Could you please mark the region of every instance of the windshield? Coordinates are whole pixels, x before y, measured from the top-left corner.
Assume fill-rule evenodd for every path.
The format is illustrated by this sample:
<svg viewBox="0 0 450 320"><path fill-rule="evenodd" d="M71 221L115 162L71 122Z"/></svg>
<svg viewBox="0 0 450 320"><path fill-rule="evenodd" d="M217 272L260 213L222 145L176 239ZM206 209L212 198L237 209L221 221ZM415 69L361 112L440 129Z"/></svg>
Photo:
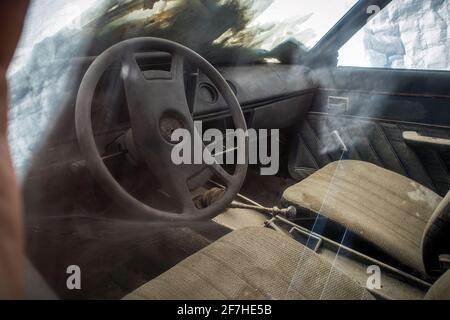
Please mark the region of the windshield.
<svg viewBox="0 0 450 320"><path fill-rule="evenodd" d="M295 42L305 50L312 48L323 36L357 1L353 0L332 1L324 0L309 1L303 0L195 0L188 1L179 0L163 0L159 1L125 1L119 5L114 5L105 10L104 14L95 19L96 27L101 29L106 42L114 42L122 39L124 35L128 37L143 36L157 36L171 39L184 44L204 54L210 53L214 57L213 51L217 48L239 48L251 49L255 52L270 51L282 43L289 40ZM104 49L103 44L99 50Z"/></svg>
<svg viewBox="0 0 450 320"><path fill-rule="evenodd" d="M189 47L208 58L211 62L230 64L254 62L263 58L273 57L272 50L288 40L304 51L311 49L358 0L329 1L325 0L308 1L304 0L127 0L106 0L100 1L86 0L58 2L43 0L30 11L29 23L21 44L29 48L40 42L48 42L50 38L58 38L65 41L65 47L80 45L80 38L91 44L82 55L97 55L113 44L132 37L153 36L173 40ZM80 55L80 50L69 50L64 58L72 52Z"/></svg>

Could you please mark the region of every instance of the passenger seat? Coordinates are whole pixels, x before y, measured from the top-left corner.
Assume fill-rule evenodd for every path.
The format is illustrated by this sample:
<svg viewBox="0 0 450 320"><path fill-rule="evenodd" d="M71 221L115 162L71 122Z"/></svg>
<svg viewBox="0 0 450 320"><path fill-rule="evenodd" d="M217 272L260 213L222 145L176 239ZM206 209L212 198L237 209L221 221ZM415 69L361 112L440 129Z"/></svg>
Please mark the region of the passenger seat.
<svg viewBox="0 0 450 320"><path fill-rule="evenodd" d="M428 273L439 268L439 254L450 254L450 192L444 199L431 190L408 178L367 162L347 160L331 163L300 182L288 188L283 195L283 201L287 204L293 205L308 212L324 216L348 228L349 230L375 245L403 264L424 274Z"/></svg>

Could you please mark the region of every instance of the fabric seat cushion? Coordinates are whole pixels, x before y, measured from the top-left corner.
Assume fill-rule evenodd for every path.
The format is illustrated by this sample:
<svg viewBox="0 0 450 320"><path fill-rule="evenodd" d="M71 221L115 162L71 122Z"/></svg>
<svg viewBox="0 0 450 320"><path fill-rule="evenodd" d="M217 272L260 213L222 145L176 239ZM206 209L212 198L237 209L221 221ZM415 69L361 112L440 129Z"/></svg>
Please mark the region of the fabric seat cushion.
<svg viewBox="0 0 450 320"><path fill-rule="evenodd" d="M284 201L320 214L347 227L355 233L374 244L404 264L421 272L425 273L421 250L421 243L426 225L442 198L431 190L405 177L367 162L348 160L334 162L319 170L304 180L288 188L283 195Z"/></svg>
<svg viewBox="0 0 450 320"><path fill-rule="evenodd" d="M449 270L443 274L433 285L427 293L425 297L425 300L450 300L450 270Z"/></svg>
<svg viewBox="0 0 450 320"><path fill-rule="evenodd" d="M370 293L337 269L333 268L329 262L288 236L267 228L259 227L251 227L237 230L227 235L181 262L168 271L129 294L125 299L373 299Z"/></svg>

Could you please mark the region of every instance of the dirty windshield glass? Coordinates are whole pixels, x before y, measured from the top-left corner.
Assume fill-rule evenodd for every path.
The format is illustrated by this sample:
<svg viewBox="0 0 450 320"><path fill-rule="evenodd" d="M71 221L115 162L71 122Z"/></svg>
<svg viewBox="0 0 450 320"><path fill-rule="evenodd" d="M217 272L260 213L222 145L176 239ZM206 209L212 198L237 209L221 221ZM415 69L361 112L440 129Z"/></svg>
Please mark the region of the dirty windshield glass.
<svg viewBox="0 0 450 320"><path fill-rule="evenodd" d="M205 45L209 47L214 46L241 47L270 50L286 40L296 41L307 48L314 46L320 39L356 1L355 0L333 1L263 0L225 0L217 1L205 0L183 1L173 0L165 1L126 1L107 10L107 13L98 19L100 25L105 31L106 35L113 31L117 37L124 33L133 33L137 36L148 35L159 35L188 44L197 49ZM114 36L109 39L114 40Z"/></svg>
<svg viewBox="0 0 450 320"><path fill-rule="evenodd" d="M227 63L236 63L256 59L286 41L292 41L305 50L312 48L335 23L358 1L354 0L331 1L265 0L160 0L105 0L101 1L83 0L72 2L56 2L43 1L30 12L28 36L25 45L48 41L47 37L56 37L69 43L77 41L81 35L92 42L87 54L96 55L117 42L134 37L150 36L166 38L188 46L213 61L222 60ZM61 56L67 57L67 52L61 52ZM52 12L52 17L47 17L48 12ZM70 47L66 42L65 47Z"/></svg>

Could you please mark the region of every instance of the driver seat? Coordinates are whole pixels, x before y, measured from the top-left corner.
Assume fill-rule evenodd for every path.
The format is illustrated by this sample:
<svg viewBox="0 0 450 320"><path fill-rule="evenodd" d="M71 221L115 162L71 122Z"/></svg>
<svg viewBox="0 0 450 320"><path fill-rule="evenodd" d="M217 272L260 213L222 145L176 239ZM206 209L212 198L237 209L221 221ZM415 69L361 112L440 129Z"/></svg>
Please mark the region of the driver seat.
<svg viewBox="0 0 450 320"><path fill-rule="evenodd" d="M293 239L279 232L263 227L252 227L237 230L220 239L209 246L189 257L158 277L147 283L125 297L132 300L143 299L173 299L178 300L191 299L196 300L211 299L215 300L230 299L244 300L265 299L343 299L347 300L374 299L368 291L332 265L322 257Z"/></svg>

